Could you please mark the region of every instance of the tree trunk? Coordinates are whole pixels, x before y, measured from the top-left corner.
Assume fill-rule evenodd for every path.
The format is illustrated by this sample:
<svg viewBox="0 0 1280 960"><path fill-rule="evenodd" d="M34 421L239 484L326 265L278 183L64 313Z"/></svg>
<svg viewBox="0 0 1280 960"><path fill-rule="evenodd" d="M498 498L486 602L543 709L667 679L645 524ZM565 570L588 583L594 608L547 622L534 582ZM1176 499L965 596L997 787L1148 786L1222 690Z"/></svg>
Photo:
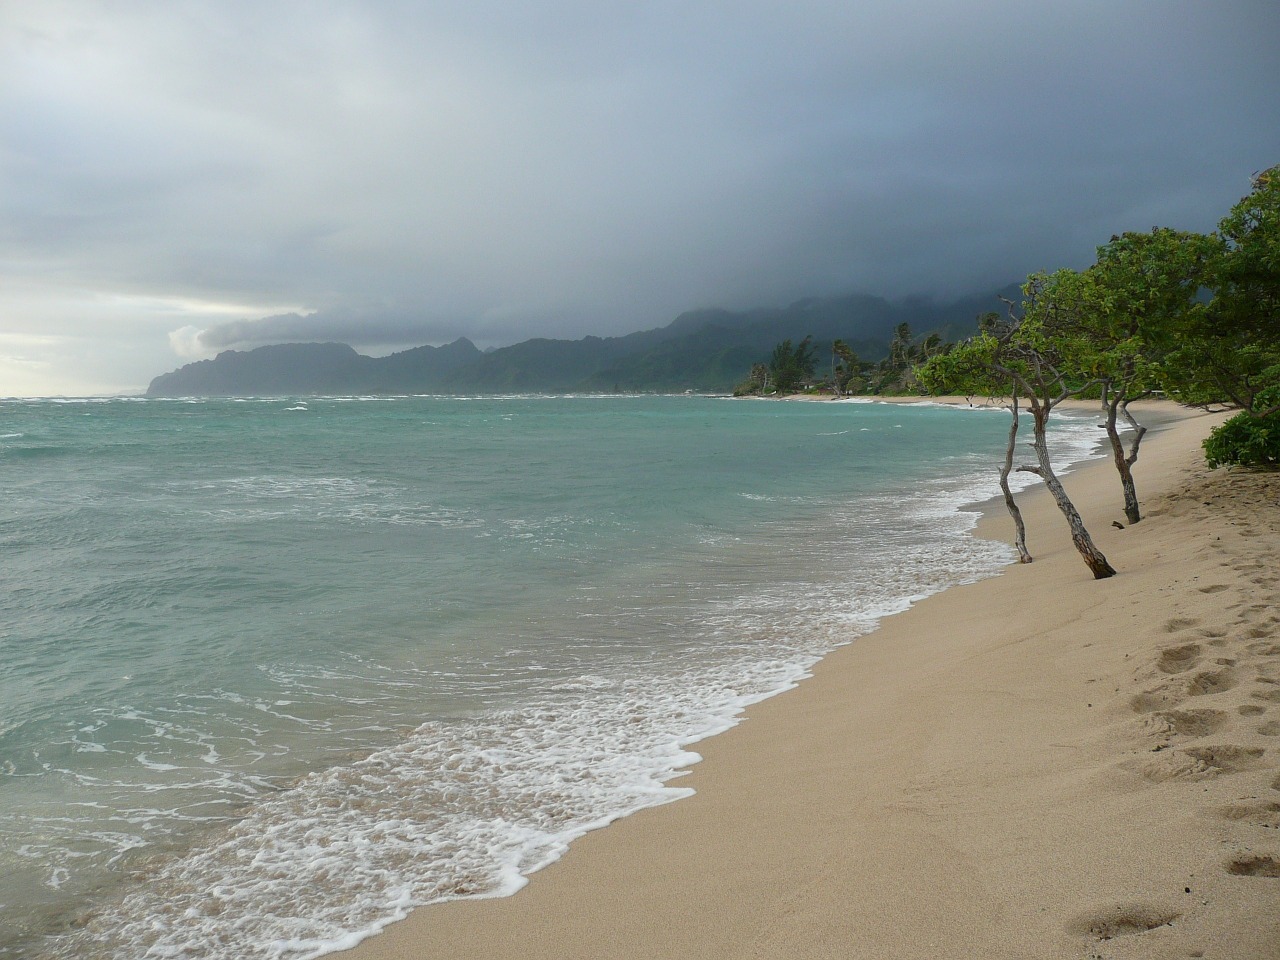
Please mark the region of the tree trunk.
<svg viewBox="0 0 1280 960"><path fill-rule="evenodd" d="M1094 544L1079 514L1053 470L1048 451L1046 435L1049 406L1033 402L1032 408L1034 423L1033 446L1037 455L1038 467L1026 468L1042 478L1070 527L1072 542L1096 579L1104 579L1115 575L1116 571Z"/></svg>
<svg viewBox="0 0 1280 960"><path fill-rule="evenodd" d="M1133 431L1126 460L1126 464L1131 468L1138 460L1140 445L1148 429L1136 420L1129 410L1129 404L1135 399L1141 399L1150 393L1144 393L1140 397L1124 399L1120 405L1119 412Z"/></svg>
<svg viewBox="0 0 1280 960"><path fill-rule="evenodd" d="M1025 526L1020 510L1015 501L1008 482L1009 475L1012 471L1016 438L1019 426L1019 413L1018 396L1015 388L1012 397L1010 407L1012 415L1004 463L1000 472L1000 485L1008 511L1014 522L1015 530L1015 545L1018 551L1020 563L1032 563L1033 559L1026 546Z"/></svg>
<svg viewBox="0 0 1280 960"><path fill-rule="evenodd" d="M1104 401L1105 427L1112 450L1114 462L1120 477L1124 499L1124 511L1129 524L1136 524L1142 519L1131 467L1137 458L1137 448L1145 431L1127 412L1127 403L1121 394L1112 393ZM1126 417L1136 428L1134 440L1132 442L1132 456L1127 456L1117 426L1117 411L1123 406L1126 410Z"/></svg>

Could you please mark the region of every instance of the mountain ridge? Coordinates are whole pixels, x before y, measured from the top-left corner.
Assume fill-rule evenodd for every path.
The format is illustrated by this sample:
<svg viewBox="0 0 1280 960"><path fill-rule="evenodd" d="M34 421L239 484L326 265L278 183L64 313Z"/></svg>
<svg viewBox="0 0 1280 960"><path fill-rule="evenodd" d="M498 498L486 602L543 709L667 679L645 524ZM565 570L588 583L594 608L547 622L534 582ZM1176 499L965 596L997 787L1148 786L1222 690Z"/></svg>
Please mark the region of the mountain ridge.
<svg viewBox="0 0 1280 960"><path fill-rule="evenodd" d="M775 343L811 336L820 350L841 338L867 360L883 356L893 330L904 321L918 334L937 332L949 339L973 332L978 314L997 305L996 295L1007 294L1008 288L995 294L973 296L942 304L916 299L893 302L867 294L798 300L786 307L735 311L708 309L685 311L665 326L612 337L587 336L576 340L534 338L483 353L465 336L443 346L420 346L378 358L363 355L347 344L306 342L268 345L245 351L229 350L155 377L147 388L146 396L247 396L434 393L459 395L510 392L725 392L742 379L753 363L766 361Z"/></svg>

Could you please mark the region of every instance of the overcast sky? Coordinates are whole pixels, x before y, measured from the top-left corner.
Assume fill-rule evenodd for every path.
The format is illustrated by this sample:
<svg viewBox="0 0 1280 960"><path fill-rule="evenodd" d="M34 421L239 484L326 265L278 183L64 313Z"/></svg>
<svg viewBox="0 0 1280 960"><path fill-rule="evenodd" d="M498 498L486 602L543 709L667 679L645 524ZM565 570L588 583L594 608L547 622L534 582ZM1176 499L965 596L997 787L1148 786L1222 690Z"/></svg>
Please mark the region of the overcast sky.
<svg viewBox="0 0 1280 960"><path fill-rule="evenodd" d="M607 335L662 325L690 307L782 305L800 297L860 292L947 298L994 289L1038 269L1085 266L1112 233L1158 225L1207 231L1249 187L1249 174L1280 162L1280 3L1195 0L1028 2L936 0L680 0L676 2L417 0L208 0L3 0L0 4L0 396L137 392L155 375L222 349L301 339L340 339L370 353L468 336L482 345L548 336Z"/></svg>

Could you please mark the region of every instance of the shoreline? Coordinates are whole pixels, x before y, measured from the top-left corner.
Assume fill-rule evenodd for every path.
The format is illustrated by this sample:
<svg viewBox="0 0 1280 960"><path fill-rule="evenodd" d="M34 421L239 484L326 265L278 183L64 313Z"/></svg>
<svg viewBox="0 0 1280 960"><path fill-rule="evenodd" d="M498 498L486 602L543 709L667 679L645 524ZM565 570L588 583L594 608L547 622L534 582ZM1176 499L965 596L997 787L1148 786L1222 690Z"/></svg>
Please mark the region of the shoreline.
<svg viewBox="0 0 1280 960"><path fill-rule="evenodd" d="M1078 464L1066 483L1097 540L1121 574L1095 583L1070 547L1064 525L1041 486L1020 495L1035 563L934 595L824 658L801 686L750 707L737 727L697 745L703 759L678 783L697 792L676 804L648 808L583 837L512 898L453 902L422 908L341 956L359 960L429 957L838 956L916 957L1033 956L1212 956L1226 942L1238 957L1272 956L1280 935L1280 787L1275 758L1280 722L1279 618L1266 601L1275 591L1276 482L1265 477L1209 472L1198 464L1198 441L1220 416L1183 411L1149 435L1135 472L1149 519L1125 531L1109 526L1121 514L1118 487L1108 458ZM976 535L1008 541L1009 523L1000 503L984 505ZM1257 518L1249 499L1260 495L1270 508ZM1189 482L1203 496L1175 493Z"/></svg>

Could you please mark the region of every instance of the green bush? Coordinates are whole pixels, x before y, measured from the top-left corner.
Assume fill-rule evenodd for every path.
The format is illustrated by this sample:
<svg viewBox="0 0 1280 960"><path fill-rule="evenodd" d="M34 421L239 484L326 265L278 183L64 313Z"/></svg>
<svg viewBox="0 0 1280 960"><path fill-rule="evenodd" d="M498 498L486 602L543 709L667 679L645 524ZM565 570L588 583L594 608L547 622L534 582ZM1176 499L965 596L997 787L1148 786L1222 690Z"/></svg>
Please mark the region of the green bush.
<svg viewBox="0 0 1280 960"><path fill-rule="evenodd" d="M1213 430L1203 444L1208 465L1212 469L1222 465L1234 465L1275 469L1280 467L1280 413L1259 419L1243 411Z"/></svg>

